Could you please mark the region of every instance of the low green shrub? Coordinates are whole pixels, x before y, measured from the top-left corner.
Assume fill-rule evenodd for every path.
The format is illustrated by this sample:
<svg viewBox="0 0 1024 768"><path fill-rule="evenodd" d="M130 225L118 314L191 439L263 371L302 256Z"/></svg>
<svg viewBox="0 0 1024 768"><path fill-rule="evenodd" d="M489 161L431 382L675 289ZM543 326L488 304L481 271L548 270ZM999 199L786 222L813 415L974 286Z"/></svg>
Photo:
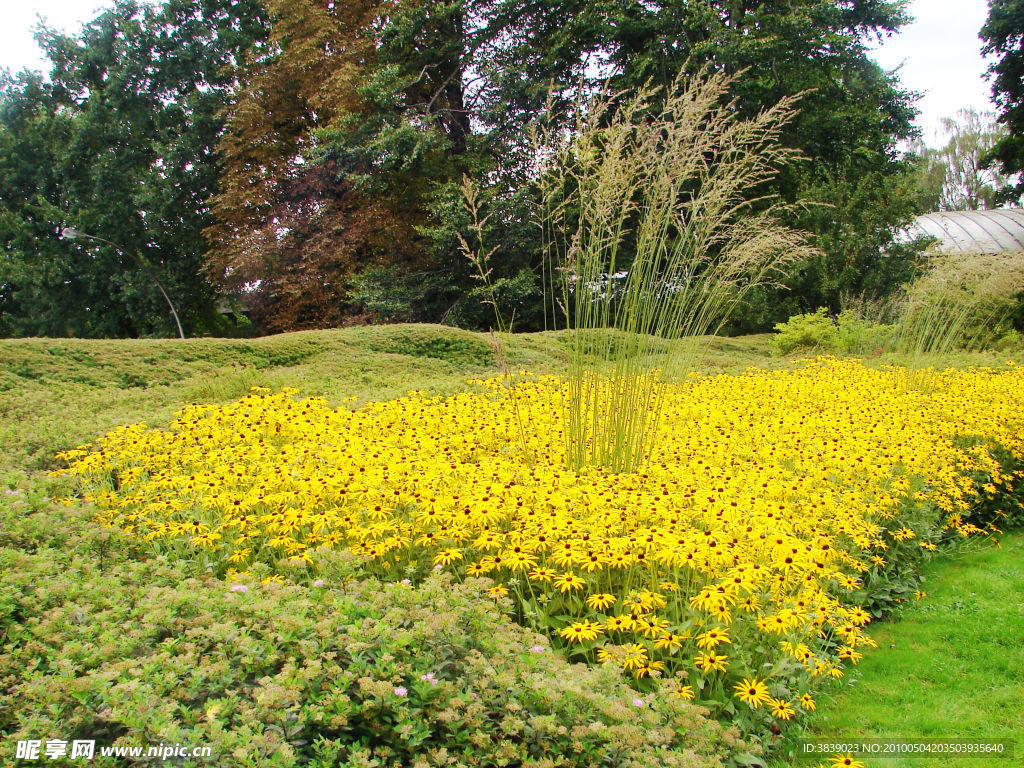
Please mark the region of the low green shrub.
<svg viewBox="0 0 1024 768"><path fill-rule="evenodd" d="M461 366L486 366L494 364L494 349L485 337L464 330L443 326L417 325L393 326L369 326L349 329L348 335L351 343L371 351L439 359Z"/></svg>
<svg viewBox="0 0 1024 768"><path fill-rule="evenodd" d="M815 312L791 316L787 322L775 324L774 328L778 334L771 339L772 350L777 354L788 354L799 349L816 350L828 352L838 351L840 340L837 326L824 307Z"/></svg>
<svg viewBox="0 0 1024 768"><path fill-rule="evenodd" d="M485 594L483 579L458 583L437 574L418 586L346 580L349 567L343 557L331 564L326 581L305 585L275 582L235 584L187 576L169 559L139 560L130 541L87 521L84 509L58 509L17 487L0 498L0 763L12 760L18 739L95 739L98 746L175 744L212 747L211 757L179 760L180 765L259 766L684 766L696 768L753 762L734 732L706 718L701 709L667 695L637 693L615 669L571 666L540 637L511 623ZM129 764L122 759L96 757L95 765Z"/></svg>
<svg viewBox="0 0 1024 768"><path fill-rule="evenodd" d="M891 327L865 320L853 312L843 312L836 318L831 317L825 308L819 308L816 312L794 315L787 322L775 324L776 335L771 340L772 351L779 356L801 350L838 354L866 354L887 348L891 345L892 333Z"/></svg>

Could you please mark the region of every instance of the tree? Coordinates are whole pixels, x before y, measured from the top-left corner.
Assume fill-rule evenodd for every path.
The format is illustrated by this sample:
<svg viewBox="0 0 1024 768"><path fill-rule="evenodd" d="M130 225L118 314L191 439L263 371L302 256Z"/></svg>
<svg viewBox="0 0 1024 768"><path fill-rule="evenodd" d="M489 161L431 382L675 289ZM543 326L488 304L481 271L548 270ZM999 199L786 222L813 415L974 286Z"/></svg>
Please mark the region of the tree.
<svg viewBox="0 0 1024 768"><path fill-rule="evenodd" d="M733 326L737 330L759 330L795 311L812 311L822 304L838 311L842 294L889 289L888 282L874 283L871 275L894 230L914 214L912 187L906 183L913 167L897 145L913 135L913 95L901 89L895 77L882 71L866 54L866 41L893 33L908 20L903 2L806 0L778 3L761 0L696 0L684 4L663 0L616 0L610 26L609 58L616 70L612 87L636 88L644 82L668 83L684 65L694 69L709 63L728 72L743 72L731 92L740 113L748 117L781 99L803 92L799 114L783 135L783 144L801 152L805 161L790 166L765 192L779 194L787 202L803 202L806 208L790 222L811 232L822 255L803 265L785 291L766 294Z"/></svg>
<svg viewBox="0 0 1024 768"><path fill-rule="evenodd" d="M422 218L417 208L424 178L440 156L436 140L392 120L397 77L392 70L376 68L377 42L373 31L387 4L379 0L339 3L315 1L268 0L267 6L274 18L268 51L245 65L245 79L227 110L227 129L218 146L224 161L221 192L212 200L216 221L206 231L211 244L206 260L210 277L228 290L245 292L256 318L267 331L320 327L341 322L347 283L358 267L381 262L418 266L411 242Z"/></svg>
<svg viewBox="0 0 1024 768"><path fill-rule="evenodd" d="M229 111L228 131L220 145L225 162L222 191L213 205L219 223L208 231L212 244L207 263L213 278L231 290L246 289L262 323L269 329L308 327L340 322L352 296L366 298L365 306L389 307L389 317L481 323L468 264L458 250L458 235L468 223L459 192L464 174L486 180L484 194L494 212L489 230L499 248L499 278L514 302L534 290L523 274L539 263L535 233L529 220L527 125L544 103L550 74L581 63L550 62L550 45L530 46L529 24L558 27L552 14L531 12L522 0L365 0L349 3L271 1L274 52L249 68L246 82Z"/></svg>
<svg viewBox="0 0 1024 768"><path fill-rule="evenodd" d="M62 147L67 143L71 118L57 112L49 88L38 74L26 74L16 79L5 74L0 80L0 259L0 335L82 335L86 329L86 316L74 309L88 307L96 298L88 276L95 267L84 253L62 248L56 238L57 226L67 214L60 204L58 161Z"/></svg>
<svg viewBox="0 0 1024 768"><path fill-rule="evenodd" d="M978 36L984 41L982 53L987 56L995 56L999 59L988 68L988 76L992 83L993 98L998 108L998 121L1006 130L985 159L986 164L997 164L1004 176L1015 178L1014 183L999 192L997 202L1020 201L1024 193L1024 123L1024 0L989 0L989 15Z"/></svg>
<svg viewBox="0 0 1024 768"><path fill-rule="evenodd" d="M730 94L745 117L803 91L800 115L782 139L806 158L756 194L776 194L807 207L792 223L811 228L826 254L803 271L820 279L793 283L788 305L777 295L763 298L765 307L811 309L821 304L838 305L840 291L860 292L893 228L913 214L912 164L897 151L898 141L912 134L912 97L865 56L865 40L890 33L906 20L902 2L797 0L783 4L761 0L606 0L399 0L337 4L325 0L273 1L275 54L259 64L232 113L232 131L222 145L227 168L211 271L226 284L245 285L267 303L266 319L315 289L287 289L319 263L314 310L299 318L281 314L283 324L337 322L350 295L345 276L357 280L359 294L403 318L483 323L486 319L470 307L471 271L457 247L469 224L458 195L464 172L476 179L488 218L484 234L494 252L492 263L523 328L537 321L524 302L537 302L541 257L531 216L536 205L529 128L541 111L552 117L554 131L571 126L579 96L606 87L628 95L649 82L667 85L687 65L695 71L706 63L740 75ZM307 249L300 222L280 213L307 176L317 172L347 204L306 204L322 227L330 214L334 233L366 233L343 259L326 239L322 248ZM360 226L355 218L370 205L378 206L374 227ZM765 326L779 317L764 311L747 317L751 328ZM388 282L401 284L402 302L385 295ZM812 207L822 199L838 209Z"/></svg>
<svg viewBox="0 0 1024 768"><path fill-rule="evenodd" d="M931 149L920 145L917 150L922 157L924 178L923 183L931 185L931 199L925 201L931 205L926 210L948 210L952 211L989 209L995 207L1003 192L1012 186L1010 180L997 170L986 166L985 161L1006 134L1005 128L996 123L994 114L970 109L958 111L957 116L944 118L941 123L946 142L940 149ZM934 185L939 180L937 191Z"/></svg>
<svg viewBox="0 0 1024 768"><path fill-rule="evenodd" d="M218 172L213 152L223 123L217 116L226 93L235 86L234 61L265 35L265 16L257 0L170 0L160 7L123 0L71 37L43 28L37 36L53 63L49 84L32 73L4 80L0 97L0 139L5 149L0 167L0 233L5 251L0 273L3 331L15 334L110 336L177 335L175 324L157 287L137 262L107 245L86 240L60 241L57 235L66 224L111 241L150 264L174 300L189 334L214 327L216 294L202 275L203 228L209 224L208 200L217 186Z"/></svg>
<svg viewBox="0 0 1024 768"><path fill-rule="evenodd" d="M915 198L916 208L922 213L940 211L944 188L946 183L947 166L937 150L927 147L923 140L917 139L911 145L911 152L915 160Z"/></svg>

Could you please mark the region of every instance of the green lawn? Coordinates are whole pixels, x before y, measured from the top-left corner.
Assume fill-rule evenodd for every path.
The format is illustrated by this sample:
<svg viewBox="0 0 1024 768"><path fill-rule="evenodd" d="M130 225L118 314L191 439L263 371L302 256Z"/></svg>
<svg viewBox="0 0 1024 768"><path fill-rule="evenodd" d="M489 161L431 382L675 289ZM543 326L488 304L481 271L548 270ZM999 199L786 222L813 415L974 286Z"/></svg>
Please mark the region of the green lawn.
<svg viewBox="0 0 1024 768"><path fill-rule="evenodd" d="M827 698L823 697L807 738L836 740L861 739L995 739L1016 741L1014 757L934 758L878 758L861 760L870 768L910 768L914 766L1001 768L1024 764L1024 533L1005 535L999 543L937 558L926 569L925 597L876 627L869 635L878 643ZM776 763L777 768L792 764L799 751Z"/></svg>

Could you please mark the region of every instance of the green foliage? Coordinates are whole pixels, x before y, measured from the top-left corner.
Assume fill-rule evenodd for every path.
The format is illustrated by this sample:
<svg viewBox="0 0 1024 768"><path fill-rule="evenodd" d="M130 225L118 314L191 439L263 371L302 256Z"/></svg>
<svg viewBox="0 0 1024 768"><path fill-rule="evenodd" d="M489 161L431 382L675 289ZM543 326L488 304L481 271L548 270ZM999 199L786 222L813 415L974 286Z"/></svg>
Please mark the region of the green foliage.
<svg viewBox="0 0 1024 768"><path fill-rule="evenodd" d="M388 326L380 328L363 327L351 329L348 334L351 343L378 352L432 358L445 361L461 367L485 366L494 364L493 347L482 337L462 330L435 326Z"/></svg>
<svg viewBox="0 0 1024 768"><path fill-rule="evenodd" d="M838 352L840 347L838 328L834 320L830 317L826 308L819 308L816 312L791 316L785 323L775 324L776 335L772 337L772 348L778 354L788 354L795 350L818 350L828 352Z"/></svg>
<svg viewBox="0 0 1024 768"><path fill-rule="evenodd" d="M451 269L431 269L414 272L400 271L398 267L374 265L353 276L349 282L350 289L346 298L353 305L364 311L373 322L409 322L426 317L443 320L461 300L458 285L465 278Z"/></svg>
<svg viewBox="0 0 1024 768"><path fill-rule="evenodd" d="M154 282L130 256L90 240L62 241L57 236L65 225L115 242L128 254L138 254L150 265L174 302L189 335L200 329L217 330L223 322L214 309L215 293L202 277L203 228L210 223L207 201L217 184L218 170L212 147L223 126L219 113L236 80L231 64L265 35L265 15L258 1L171 0L159 6L122 0L72 37L45 28L38 37L53 64L48 83L32 73L0 80L0 300L0 335L147 336L177 335L176 326Z"/></svg>
<svg viewBox="0 0 1024 768"><path fill-rule="evenodd" d="M566 0L535 3L522 0L430 0L426 2L356 3L365 15L344 25L355 42L332 46L355 50L373 28L373 51L347 64L344 88L359 95L336 107L339 82L315 75L325 35L321 9L305 3L283 4L276 34L284 59L294 55L307 67L269 73L252 92L270 92L301 81L302 97L314 107L264 129L245 142L230 139L222 146L230 164L262 152L259 167L284 169L307 146L303 165L291 177L322 167L338 180L338 189L316 188L322 199L357 192L359 209L386 198L415 229L416 239L378 238L353 256L354 291L347 298L341 281L329 281L336 308L349 298L383 320L454 323L475 329L489 326L459 251L457 235L469 236L455 188L465 172L478 181L490 219L487 229L494 285L505 280L520 331L552 327L541 310L542 297L521 280L526 271L542 273L541 252L533 221L539 201L532 170L536 160L529 132L537 114L546 112L553 132L570 129L581 102L604 86L626 98L647 85L669 86L689 65L693 72L708 61L737 76L728 94L742 117L751 118L783 99L804 92L803 111L783 132L782 143L806 159L748 194L775 194L810 207L788 212L786 222L811 232L823 254L807 261L802 278L788 281L785 292L765 289L729 328L737 333L763 329L793 313L825 304L837 312L840 292L887 292L907 277L900 253L879 258L895 227L914 213L912 166L895 148L912 130L911 97L865 55L864 41L896 30L907 18L897 3L842 9L830 0L806 0L782 5L718 0L597 4ZM267 276L299 257L281 250L273 229L256 227L259 242L279 257L267 260ZM270 106L244 112L258 121L283 110ZM240 191L250 190L248 164L239 163ZM267 185L287 197L296 187L277 182ZM249 225L244 223L232 236L247 244Z"/></svg>
<svg viewBox="0 0 1024 768"><path fill-rule="evenodd" d="M897 144L913 134L913 97L867 56L865 41L897 31L909 18L901 3L837 3L832 0L796 0L785 3L697 0L685 3L657 0L614 6L608 51L619 72L612 80L613 88L635 89L647 82L669 84L689 61L694 70L706 62L739 74L730 90L740 116L749 118L785 98L804 92L798 116L782 131L781 145L801 152L804 162L792 165L759 189L803 205L790 211L785 222L809 232L820 254L806 260L784 283L784 290L764 290L727 328L736 334L763 331L792 314L826 306L833 312L841 311L841 295L869 293L880 297L911 277L902 253L882 256L894 228L909 221L915 212L912 164L902 157Z"/></svg>
<svg viewBox="0 0 1024 768"><path fill-rule="evenodd" d="M322 572L300 575L298 585L222 582L161 557L140 561L131 541L85 521L86 509L59 510L23 489L6 489L0 500L0 682L0 732L5 733L4 756L12 754L16 740L45 734L135 746L161 742L211 746L212 757L181 763L245 766L363 766L444 765L603 766L608 764L704 768L724 765L744 748L734 734L704 717L703 710L667 696L643 695L628 687L617 670L570 666L541 637L512 624L483 593L484 579L458 583L437 575L416 586L350 580L351 564L344 555L325 562Z"/></svg>
<svg viewBox="0 0 1024 768"><path fill-rule="evenodd" d="M990 0L988 17L979 34L984 43L982 54L998 59L988 67L988 73L992 77L992 92L998 108L998 121L1007 131L990 150L985 162L997 165L1003 174L1011 177L1024 171L1024 2L1020 0ZM1017 183L1002 190L996 202L1018 202L1024 192L1024 178L1018 176Z"/></svg>
<svg viewBox="0 0 1024 768"><path fill-rule="evenodd" d="M776 194L809 207L790 211L786 222L811 232L823 255L809 260L784 291L761 289L729 330L748 333L823 304L838 312L840 292L885 294L904 278L902 255L878 258L893 226L908 218L916 201L905 182L912 168L894 148L911 130L910 96L865 56L864 41L896 30L907 18L899 3L842 6L828 0L799 0L784 5L720 0L589 3L578 0L361 0L327 5L309 0L167 0L157 6L122 0L73 38L44 30L42 40L54 63L50 84L33 75L4 81L0 99L0 335L160 336L174 331L160 296L138 267L110 248L56 239L67 224L118 243L149 262L182 314L187 333L235 333L216 312L212 281L228 292L249 286L253 319L264 332L334 326L361 311L381 320L446 322L479 329L490 326L456 239L468 233L456 190L464 173L479 180L487 210L494 283L520 331L551 327L530 276L543 274L530 124L546 108L556 130L570 129L579 104L605 85L627 97L648 84L669 85L687 67L712 62L737 76L729 94L741 116L750 118L786 97L805 92L802 114L783 132L782 143L806 159L749 194Z"/></svg>
<svg viewBox="0 0 1024 768"><path fill-rule="evenodd" d="M810 351L835 354L863 354L880 351L890 346L893 331L891 327L865 320L852 311L843 312L836 318L831 317L826 308L819 308L816 312L794 315L787 322L775 324L776 333L770 341L774 354L786 355L796 351Z"/></svg>

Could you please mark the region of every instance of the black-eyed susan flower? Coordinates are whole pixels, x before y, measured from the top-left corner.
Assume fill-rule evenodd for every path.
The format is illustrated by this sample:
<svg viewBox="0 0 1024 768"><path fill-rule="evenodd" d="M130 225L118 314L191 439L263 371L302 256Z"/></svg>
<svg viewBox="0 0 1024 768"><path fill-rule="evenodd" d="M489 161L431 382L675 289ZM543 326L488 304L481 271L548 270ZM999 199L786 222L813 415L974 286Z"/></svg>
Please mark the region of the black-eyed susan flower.
<svg viewBox="0 0 1024 768"><path fill-rule="evenodd" d="M616 603L618 598L615 595L606 593L596 593L586 597L586 604L594 610L603 611Z"/></svg>
<svg viewBox="0 0 1024 768"><path fill-rule="evenodd" d="M559 591L563 593L581 590L586 584L585 580L572 572L566 572L557 577L554 581L554 585Z"/></svg>
<svg viewBox="0 0 1024 768"><path fill-rule="evenodd" d="M705 650L712 650L722 643L731 644L732 642L728 634L728 630L717 628L713 628L698 635L695 639L698 647Z"/></svg>
<svg viewBox="0 0 1024 768"><path fill-rule="evenodd" d="M791 706L789 702L783 699L773 698L769 701L772 711L772 716L780 720L789 721L795 715L795 711Z"/></svg>
<svg viewBox="0 0 1024 768"><path fill-rule="evenodd" d="M531 570L529 577L531 580L541 582L550 582L554 580L557 574L555 570L551 568L542 567L538 567Z"/></svg>
<svg viewBox="0 0 1024 768"><path fill-rule="evenodd" d="M593 640L598 637L601 627L600 623L585 621L573 623L559 631L560 636L573 643L581 643Z"/></svg>
<svg viewBox="0 0 1024 768"><path fill-rule="evenodd" d="M679 684L670 689L671 693L674 697L689 701L694 698L694 691L692 686Z"/></svg>
<svg viewBox="0 0 1024 768"><path fill-rule="evenodd" d="M462 550L456 549L441 549L433 556L433 564L446 566L463 558Z"/></svg>
<svg viewBox="0 0 1024 768"><path fill-rule="evenodd" d="M832 757L829 768L865 768L865 764L862 762L855 759L852 754L848 753L846 754L838 754Z"/></svg>
<svg viewBox="0 0 1024 768"><path fill-rule="evenodd" d="M702 671L707 672L714 670L725 672L727 668L728 655L720 655L713 652L708 653L700 654L694 658L694 662Z"/></svg>
<svg viewBox="0 0 1024 768"><path fill-rule="evenodd" d="M735 691L734 696L755 709L772 700L766 685L763 681L753 678L744 678L741 682L733 686Z"/></svg>
<svg viewBox="0 0 1024 768"><path fill-rule="evenodd" d="M673 651L682 647L682 641L686 639L685 635L668 632L655 639L654 646L657 649L665 649Z"/></svg>

